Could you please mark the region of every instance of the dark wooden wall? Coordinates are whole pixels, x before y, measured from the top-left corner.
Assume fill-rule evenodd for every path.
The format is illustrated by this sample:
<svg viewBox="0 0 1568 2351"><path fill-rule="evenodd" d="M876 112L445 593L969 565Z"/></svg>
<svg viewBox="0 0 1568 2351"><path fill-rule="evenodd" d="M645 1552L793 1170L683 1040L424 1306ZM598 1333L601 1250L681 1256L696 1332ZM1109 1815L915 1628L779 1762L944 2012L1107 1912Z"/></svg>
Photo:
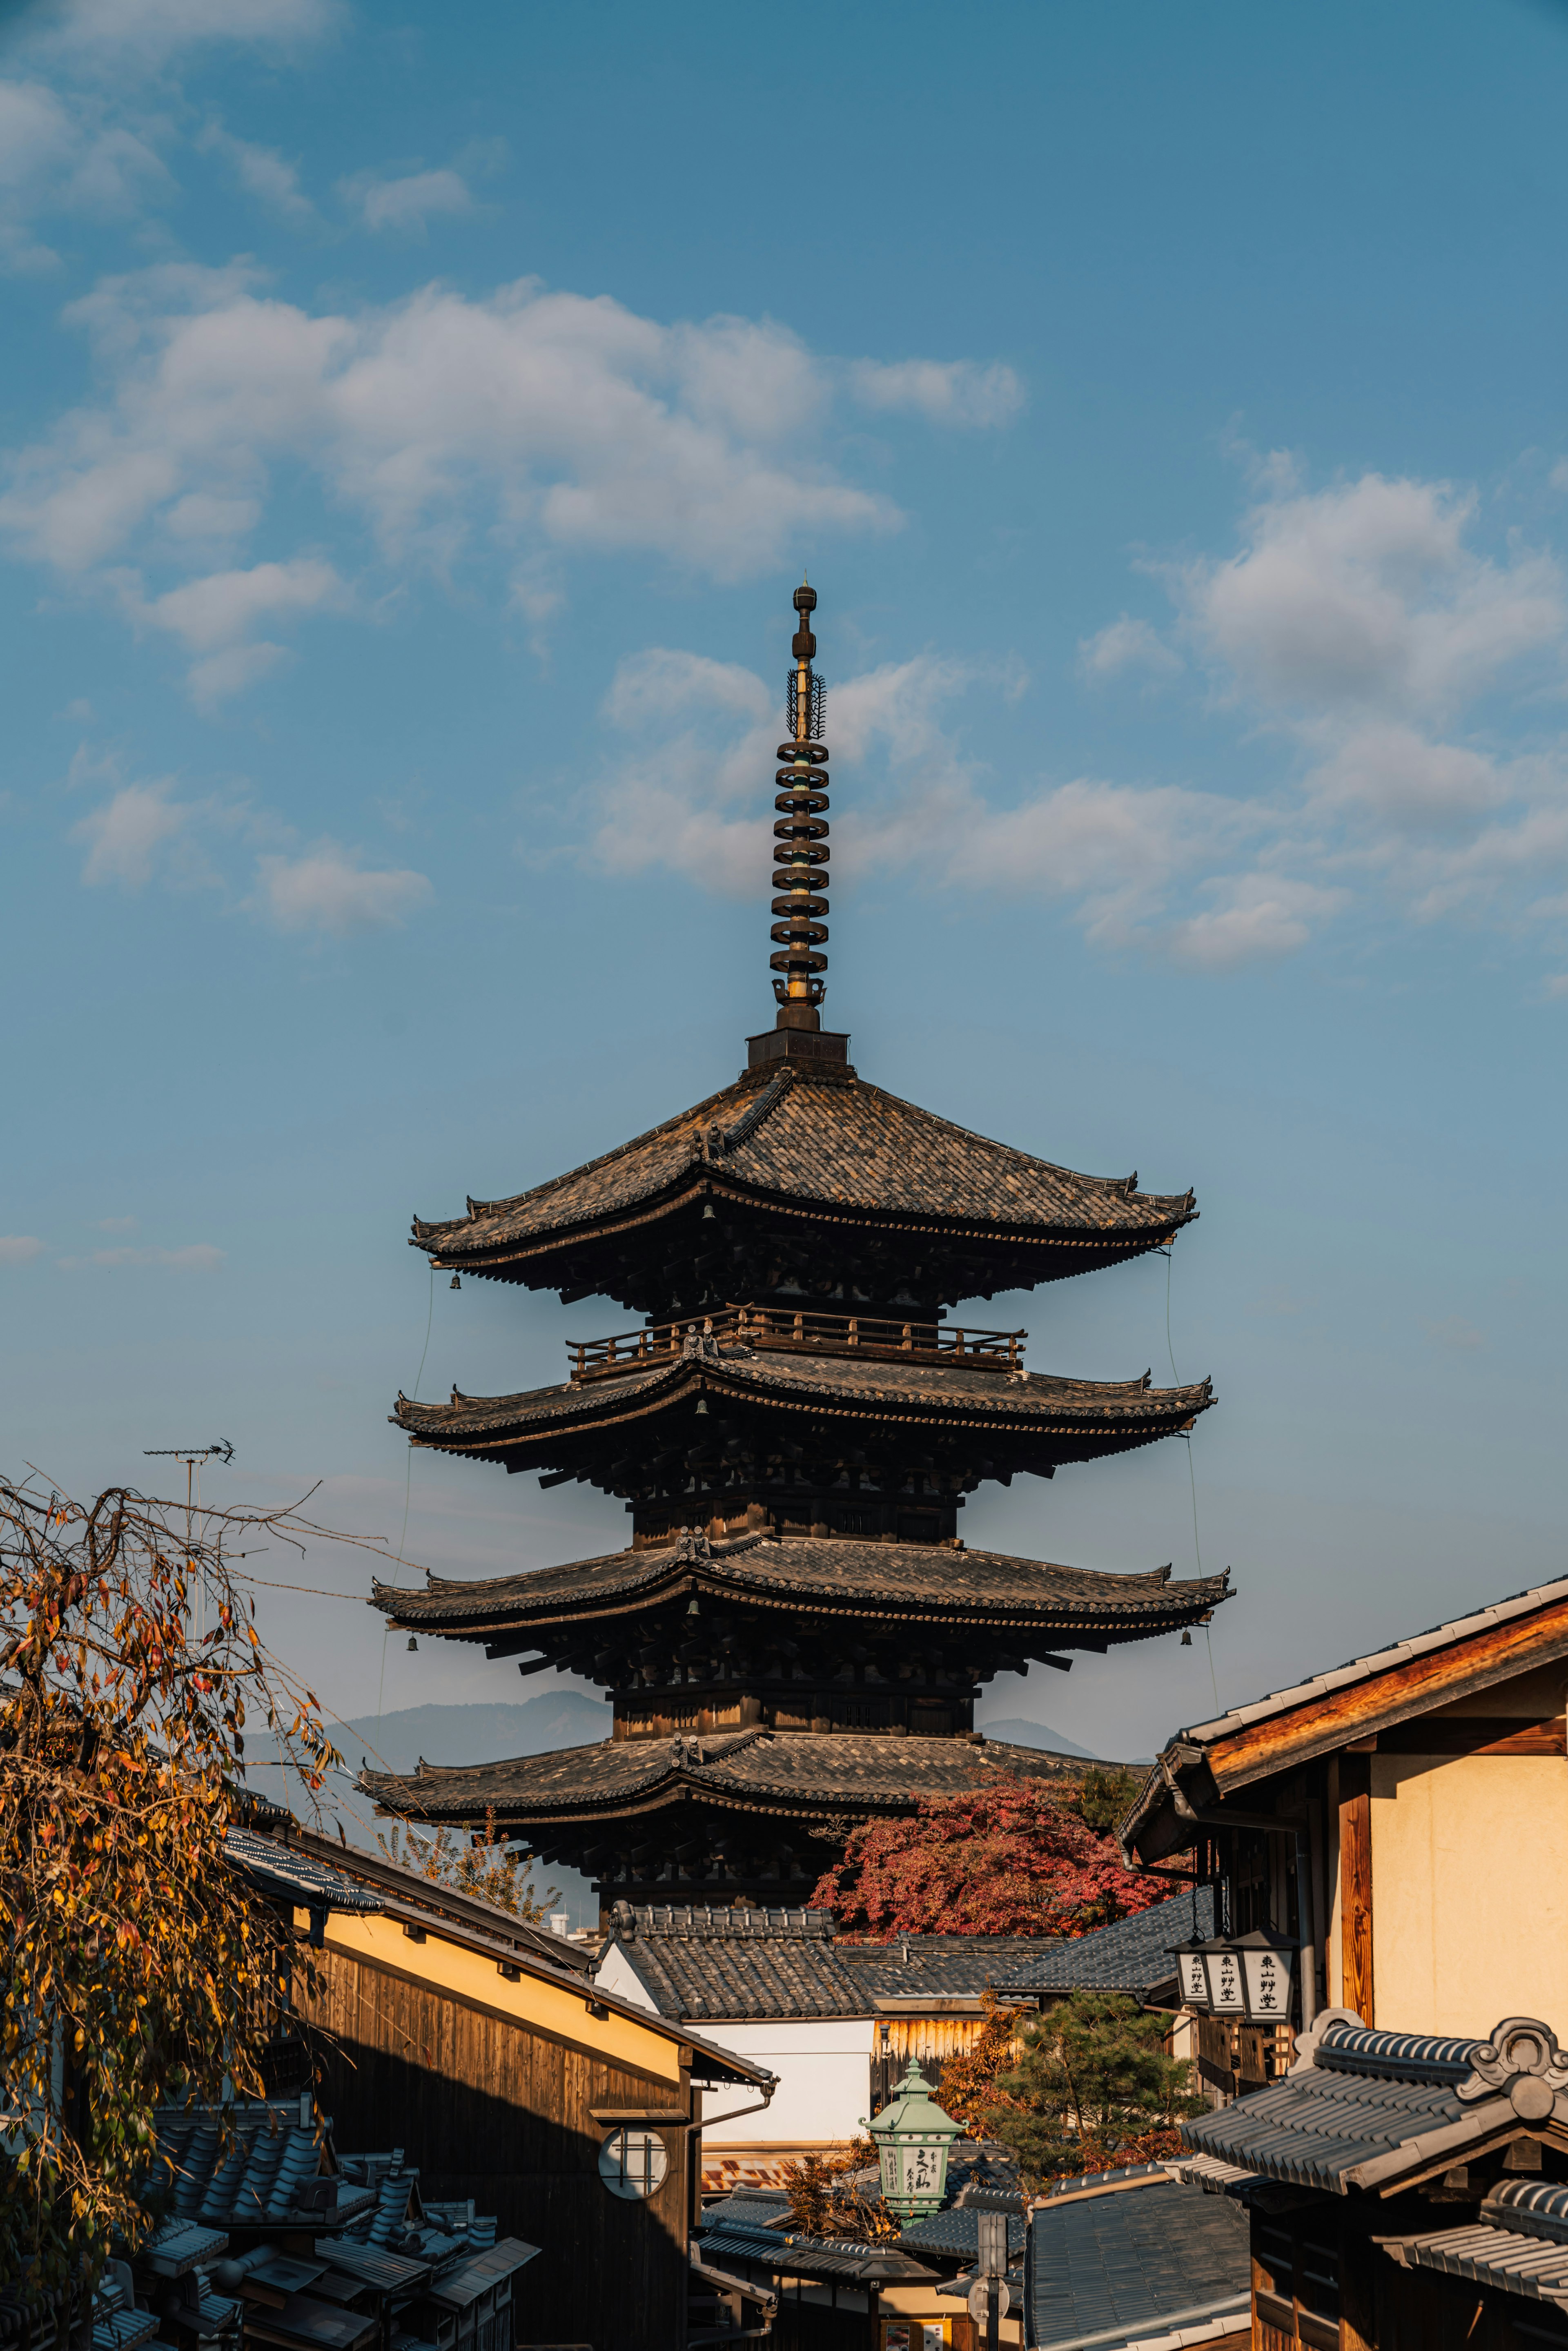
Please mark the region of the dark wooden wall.
<svg viewBox="0 0 1568 2351"><path fill-rule="evenodd" d="M591 2106L674 2108L684 2099L674 2085L618 2069L581 2048L330 1949L321 1955L319 1991L311 2008L323 2064L322 2102L340 2153L381 2152L401 2146L427 2199L474 2199L478 2212L497 2215L498 2235L514 2235L542 2249L517 2281L518 2344L584 2344L598 2351L678 2351L685 2342L690 2185L686 2128L661 2126L670 2162L663 2186L646 2203L617 2199L601 2181L597 2160L609 2127L592 2119Z"/></svg>

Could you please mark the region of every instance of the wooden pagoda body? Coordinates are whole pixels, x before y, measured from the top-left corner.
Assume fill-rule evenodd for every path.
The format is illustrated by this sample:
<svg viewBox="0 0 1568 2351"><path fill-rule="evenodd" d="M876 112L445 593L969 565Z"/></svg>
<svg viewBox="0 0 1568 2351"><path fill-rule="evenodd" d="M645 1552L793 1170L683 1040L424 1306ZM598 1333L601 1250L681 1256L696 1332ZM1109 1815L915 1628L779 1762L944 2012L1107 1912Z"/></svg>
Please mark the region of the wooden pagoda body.
<svg viewBox="0 0 1568 2351"><path fill-rule="evenodd" d="M611 1741L512 1762L365 1776L385 1810L477 1829L486 1822L595 1879L606 1901L799 1900L856 1823L975 1783L995 1770L1054 1771L1063 1761L982 1740L973 1729L974 1695L996 1674L1174 1631L1206 1618L1227 1594L1224 1576L1172 1583L1168 1570L1117 1576L967 1549L956 1528L964 1499L984 1483L1101 1458L1190 1429L1212 1389L1047 1376L1026 1368L1021 1334L952 1324L948 1308L1166 1249L1196 1214L1192 1196L1147 1196L1128 1179L1089 1178L956 1127L861 1079L840 1036L819 1027L821 900L798 883L800 838L821 861L821 747L805 738L780 747L780 861L779 1015L734 1084L585 1167L445 1223L415 1222L413 1239L436 1269L577 1296L606 1295L647 1322L573 1349L566 1380L538 1391L427 1404L399 1396L393 1417L414 1444L598 1488L631 1514L631 1542L612 1555L477 1583L434 1579L415 1593L377 1586L373 1601L400 1630L478 1643L528 1674L554 1667L594 1678L614 1704Z"/></svg>

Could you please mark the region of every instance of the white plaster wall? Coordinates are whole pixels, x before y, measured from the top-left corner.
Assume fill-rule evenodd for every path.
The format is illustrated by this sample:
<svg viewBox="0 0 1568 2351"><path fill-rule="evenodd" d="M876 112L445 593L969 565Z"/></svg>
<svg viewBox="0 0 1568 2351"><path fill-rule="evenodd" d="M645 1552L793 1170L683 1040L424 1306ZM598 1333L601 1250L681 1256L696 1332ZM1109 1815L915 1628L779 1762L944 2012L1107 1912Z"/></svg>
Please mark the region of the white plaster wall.
<svg viewBox="0 0 1568 2351"><path fill-rule="evenodd" d="M655 2010L655 2002L634 1970L628 1955L618 1943L608 1948L601 1964L594 1970L594 1981L612 1996L626 2000L650 2011Z"/></svg>
<svg viewBox="0 0 1568 2351"><path fill-rule="evenodd" d="M1377 2024L1385 2029L1460 2036L1480 2034L1509 2014L1534 2015L1568 2035L1568 1760L1556 1756L1485 1756L1446 1758L1374 1754L1371 1771L1375 2000Z"/></svg>
<svg viewBox="0 0 1568 2351"><path fill-rule="evenodd" d="M711 2022L700 2026L706 2038L771 2070L780 2080L769 2106L728 2124L704 2125L704 2149L721 2150L729 2143L756 2148L782 2142L821 2144L853 2138L869 2111L870 2067L874 2025L869 2019ZM705 2105L716 2114L741 2101L740 2094L716 2090L706 2095Z"/></svg>
<svg viewBox="0 0 1568 2351"><path fill-rule="evenodd" d="M854 2137L869 2110L870 2066L875 2027L869 2018L819 2020L685 2020L707 2041L766 2066L778 2076L779 2085L768 2106L704 2130L705 2147L719 2150L729 2145L760 2149L779 2143L821 2145ZM634 1953L617 1944L609 1948L594 1980L606 1991L653 2011L654 2002L635 1970ZM740 2090L717 2089L705 2094L705 2104L715 2115L748 2102Z"/></svg>

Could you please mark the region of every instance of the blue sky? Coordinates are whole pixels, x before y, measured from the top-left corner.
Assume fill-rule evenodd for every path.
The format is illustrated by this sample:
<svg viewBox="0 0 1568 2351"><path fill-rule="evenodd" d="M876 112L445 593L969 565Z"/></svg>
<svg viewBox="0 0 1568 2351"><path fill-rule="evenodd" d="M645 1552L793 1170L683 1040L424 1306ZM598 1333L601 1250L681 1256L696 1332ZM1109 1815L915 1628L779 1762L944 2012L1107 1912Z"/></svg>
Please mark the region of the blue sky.
<svg viewBox="0 0 1568 2351"><path fill-rule="evenodd" d="M816 582L836 785L830 1012L863 1074L965 1123L1075 1166L1198 1193L1202 1221L1160 1260L989 1309L1029 1326L1037 1369L1214 1377L1220 1401L1190 1447L1201 1559L1238 1583L1207 1646L1141 1650L995 1695L1103 1751L1145 1750L1176 1722L1562 1570L1562 1051L1568 1010L1568 439L1563 288L1568 9L1524 5L848 6L801 22L756 8L362 8L325 0L72 0L8 14L0 57L0 245L6 265L0 582L7 667L3 827L11 1115L0 1189L6 1454L78 1490L146 1475L142 1447L227 1437L237 1455L208 1491L269 1501L321 1481L319 1517L404 1544L410 1560L465 1573L587 1554L620 1539L618 1505L407 1454L384 1417L395 1391L504 1390L559 1375L563 1337L618 1327L618 1309L431 1284L406 1223L539 1181L724 1083L765 1023L770 754L799 567ZM1174 1445L971 1504L967 1538L1118 1570L1196 1559L1188 1447ZM350 1601L268 1592L267 1625L342 1712L533 1689L464 1654L390 1652ZM362 1561L320 1551L277 1578L362 1590Z"/></svg>

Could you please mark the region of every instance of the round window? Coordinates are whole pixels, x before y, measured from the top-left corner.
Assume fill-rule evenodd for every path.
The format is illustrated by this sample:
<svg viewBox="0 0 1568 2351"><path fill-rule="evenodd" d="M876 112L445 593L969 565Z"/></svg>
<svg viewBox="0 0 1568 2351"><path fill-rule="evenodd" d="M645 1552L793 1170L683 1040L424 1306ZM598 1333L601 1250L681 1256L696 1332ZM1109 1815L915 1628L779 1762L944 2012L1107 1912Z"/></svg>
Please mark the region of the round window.
<svg viewBox="0 0 1568 2351"><path fill-rule="evenodd" d="M601 2147L599 2161L600 2175L612 2194L625 2199L643 2199L653 2195L663 2183L668 2169L668 2156L663 2139L656 2133L622 2127L610 2134Z"/></svg>

